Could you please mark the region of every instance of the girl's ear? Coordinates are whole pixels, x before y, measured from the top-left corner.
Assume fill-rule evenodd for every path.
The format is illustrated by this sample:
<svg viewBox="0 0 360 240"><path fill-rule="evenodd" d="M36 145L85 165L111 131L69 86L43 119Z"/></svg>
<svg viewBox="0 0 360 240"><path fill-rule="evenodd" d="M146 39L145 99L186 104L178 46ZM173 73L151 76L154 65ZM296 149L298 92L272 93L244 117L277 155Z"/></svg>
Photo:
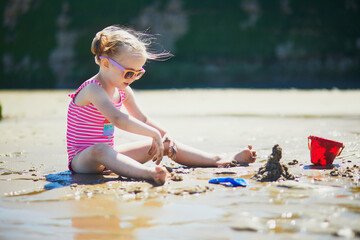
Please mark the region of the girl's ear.
<svg viewBox="0 0 360 240"><path fill-rule="evenodd" d="M101 59L100 64L100 65L103 69L108 70L110 67L110 63L108 59L104 58L105 59Z"/></svg>

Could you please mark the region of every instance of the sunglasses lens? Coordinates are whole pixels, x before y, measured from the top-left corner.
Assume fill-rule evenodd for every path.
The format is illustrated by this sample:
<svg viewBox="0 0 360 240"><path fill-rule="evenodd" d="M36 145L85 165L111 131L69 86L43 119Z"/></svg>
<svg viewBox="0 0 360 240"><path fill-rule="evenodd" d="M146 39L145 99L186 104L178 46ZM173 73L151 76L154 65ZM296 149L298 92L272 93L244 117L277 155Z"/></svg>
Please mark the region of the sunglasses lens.
<svg viewBox="0 0 360 240"><path fill-rule="evenodd" d="M140 72L138 73L137 73L136 77L137 79L141 77L144 73L145 72Z"/></svg>
<svg viewBox="0 0 360 240"><path fill-rule="evenodd" d="M131 71L127 71L124 76L125 79L129 79L133 78L133 77L135 73Z"/></svg>

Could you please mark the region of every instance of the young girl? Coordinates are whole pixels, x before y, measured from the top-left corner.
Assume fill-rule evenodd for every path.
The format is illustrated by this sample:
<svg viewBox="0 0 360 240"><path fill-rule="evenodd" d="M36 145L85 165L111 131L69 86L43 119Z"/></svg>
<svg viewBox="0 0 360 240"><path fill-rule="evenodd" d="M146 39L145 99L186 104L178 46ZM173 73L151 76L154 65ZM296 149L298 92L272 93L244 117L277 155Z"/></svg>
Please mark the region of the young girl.
<svg viewBox="0 0 360 240"><path fill-rule="evenodd" d="M91 50L95 57L95 61L99 66L99 72L80 86L75 93L70 95L72 99L69 105L67 121L67 137L68 165L70 170L77 173L100 173L106 168L119 175L129 177L153 181L157 186L165 183L167 176L167 170L163 167L157 166L151 167L142 165L152 159L158 166L164 155L182 165L203 167L212 166L216 167L227 165L233 160L243 163L253 163L257 155L250 145L232 158L227 159L194 149L170 138L166 130L150 119L139 107L136 102L134 93L130 86L133 81L140 79L145 72L143 67L147 60L154 60L171 56L167 53L151 53L146 47L151 43L147 35L116 26L110 26L97 33L92 42ZM113 137L114 127L133 133L149 137L148 141L127 144L120 146L115 150ZM128 115L119 110L123 106L127 109Z"/></svg>

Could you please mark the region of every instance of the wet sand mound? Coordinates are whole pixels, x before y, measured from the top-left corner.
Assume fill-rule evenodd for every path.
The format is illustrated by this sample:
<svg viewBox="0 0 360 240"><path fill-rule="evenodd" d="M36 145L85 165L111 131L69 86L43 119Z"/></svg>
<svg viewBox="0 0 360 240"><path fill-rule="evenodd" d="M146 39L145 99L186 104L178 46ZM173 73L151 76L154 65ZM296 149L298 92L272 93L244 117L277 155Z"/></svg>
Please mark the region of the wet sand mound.
<svg viewBox="0 0 360 240"><path fill-rule="evenodd" d="M282 180L293 180L296 178L290 173L289 173L288 169L285 165L280 163L280 160L282 156L282 149L279 145L275 145L272 149L272 154L269 155L268 160L264 167L260 167L257 174L256 174L251 178L258 181L263 182L268 182Z"/></svg>
<svg viewBox="0 0 360 240"><path fill-rule="evenodd" d="M360 166L354 165L352 166L354 167L348 167L350 166L344 167L337 167L332 170L329 174L333 177L342 177L351 179L352 182L358 185L360 185Z"/></svg>

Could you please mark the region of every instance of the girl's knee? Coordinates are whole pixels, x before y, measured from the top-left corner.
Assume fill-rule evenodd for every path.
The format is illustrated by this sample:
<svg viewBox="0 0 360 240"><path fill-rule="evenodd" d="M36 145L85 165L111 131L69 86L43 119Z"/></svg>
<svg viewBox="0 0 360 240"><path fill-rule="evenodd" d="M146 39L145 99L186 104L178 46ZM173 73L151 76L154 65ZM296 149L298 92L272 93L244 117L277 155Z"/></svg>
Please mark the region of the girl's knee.
<svg viewBox="0 0 360 240"><path fill-rule="evenodd" d="M91 153L93 158L98 159L102 157L108 153L112 148L108 145L104 143L98 143L94 145L93 144Z"/></svg>

